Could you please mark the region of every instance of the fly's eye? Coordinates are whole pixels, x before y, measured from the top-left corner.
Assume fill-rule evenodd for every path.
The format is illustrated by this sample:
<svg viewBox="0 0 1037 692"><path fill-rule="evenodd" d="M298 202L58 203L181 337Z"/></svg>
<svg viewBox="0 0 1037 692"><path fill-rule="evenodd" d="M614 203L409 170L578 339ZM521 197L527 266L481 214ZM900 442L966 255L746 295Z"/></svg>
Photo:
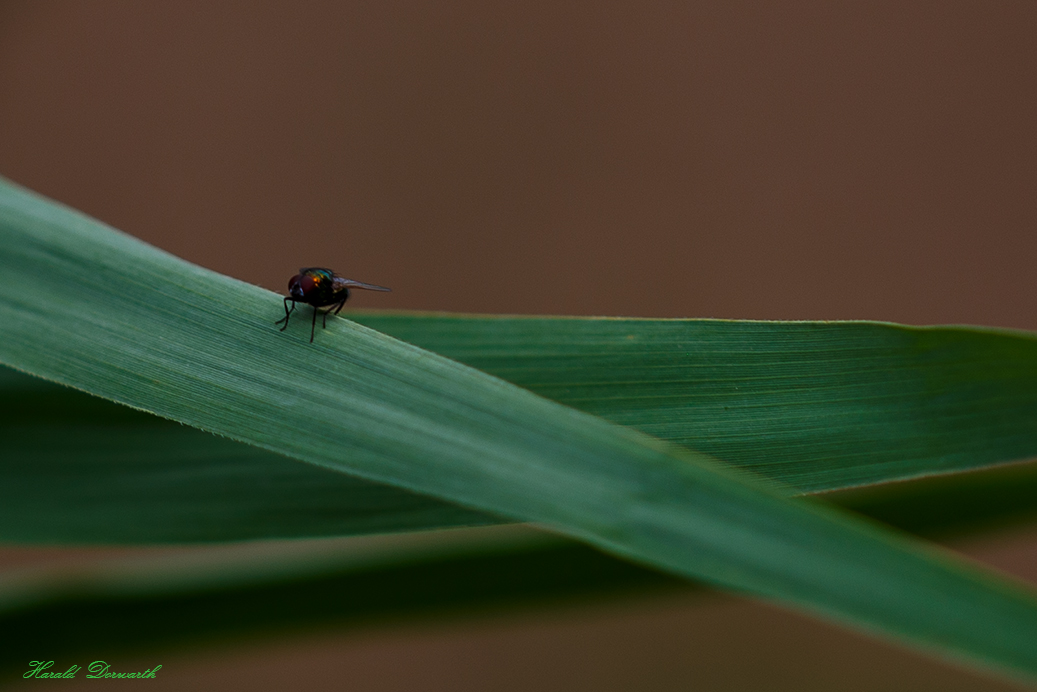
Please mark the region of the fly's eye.
<svg viewBox="0 0 1037 692"><path fill-rule="evenodd" d="M316 287L320 282L319 278L310 276L303 276L300 281L301 287L304 293L308 293Z"/></svg>

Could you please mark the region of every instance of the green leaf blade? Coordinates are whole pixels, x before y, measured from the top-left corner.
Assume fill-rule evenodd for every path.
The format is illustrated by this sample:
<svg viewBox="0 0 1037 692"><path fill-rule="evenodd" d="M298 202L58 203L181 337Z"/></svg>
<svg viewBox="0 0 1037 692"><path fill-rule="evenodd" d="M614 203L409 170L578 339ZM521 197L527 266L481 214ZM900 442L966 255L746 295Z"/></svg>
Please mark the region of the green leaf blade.
<svg viewBox="0 0 1037 692"><path fill-rule="evenodd" d="M359 312L351 319L500 377L549 398L691 448L809 493L965 470L1037 456L1037 340L1029 333L971 327L916 327L870 322L786 323L744 321L513 317Z"/></svg>
<svg viewBox="0 0 1037 692"><path fill-rule="evenodd" d="M1002 669L1037 675L1037 602L1032 591L827 508L787 498L783 490L717 464L709 458L550 401L498 379L346 321L334 321L313 346L297 330L280 333L272 325L280 304L272 294L190 265L15 188L0 186L0 323L5 324L0 360L23 370L269 450L518 520L537 522L627 557L728 588L761 595Z"/></svg>

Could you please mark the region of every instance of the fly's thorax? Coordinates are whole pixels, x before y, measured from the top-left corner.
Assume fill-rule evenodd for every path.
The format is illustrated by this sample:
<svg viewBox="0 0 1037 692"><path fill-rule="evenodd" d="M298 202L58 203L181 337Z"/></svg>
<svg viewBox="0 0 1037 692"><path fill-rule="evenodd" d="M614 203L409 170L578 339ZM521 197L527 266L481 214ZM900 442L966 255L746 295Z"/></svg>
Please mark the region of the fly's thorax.
<svg viewBox="0 0 1037 692"><path fill-rule="evenodd" d="M289 281L289 292L293 300L316 306L324 306L340 300L335 298L336 290L333 273L326 269L314 268L303 269Z"/></svg>

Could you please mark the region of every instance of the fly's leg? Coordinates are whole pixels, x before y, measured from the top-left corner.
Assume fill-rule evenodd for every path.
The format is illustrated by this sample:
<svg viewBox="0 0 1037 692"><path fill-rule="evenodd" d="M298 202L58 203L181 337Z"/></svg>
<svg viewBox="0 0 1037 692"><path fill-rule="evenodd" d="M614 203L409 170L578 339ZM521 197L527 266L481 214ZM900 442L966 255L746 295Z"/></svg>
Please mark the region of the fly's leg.
<svg viewBox="0 0 1037 692"><path fill-rule="evenodd" d="M344 299L338 303L336 307L329 307L323 314L323 328L326 328L326 319L329 313L337 315L342 308L346 300Z"/></svg>
<svg viewBox="0 0 1037 692"><path fill-rule="evenodd" d="M318 313L322 315L322 328L326 330L327 317L329 313L333 312L336 316L344 305L348 296L335 305L322 312L314 305L314 309L311 327L311 344L314 340L316 319ZM295 306L294 301L293 303L292 310L294 310ZM286 308L286 320L288 313Z"/></svg>
<svg viewBox="0 0 1037 692"><path fill-rule="evenodd" d="M328 315L332 313L338 315L347 300L344 298L334 307L329 307L323 314L323 322L322 327L326 329L326 319Z"/></svg>
<svg viewBox="0 0 1037 692"><path fill-rule="evenodd" d="M296 305L295 301L294 301L289 298L284 298L285 317L275 322L276 325L284 321L284 325L280 331L283 331L287 328L291 312L295 309ZM289 311L288 304L289 301L293 302L291 308Z"/></svg>

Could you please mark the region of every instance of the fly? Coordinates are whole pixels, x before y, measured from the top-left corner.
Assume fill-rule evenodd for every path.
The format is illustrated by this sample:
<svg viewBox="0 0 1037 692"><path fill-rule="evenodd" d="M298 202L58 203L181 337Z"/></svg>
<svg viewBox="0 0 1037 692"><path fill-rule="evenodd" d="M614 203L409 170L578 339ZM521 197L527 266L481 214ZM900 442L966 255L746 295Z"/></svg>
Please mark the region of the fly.
<svg viewBox="0 0 1037 692"><path fill-rule="evenodd" d="M389 288L361 282L339 276L329 269L323 268L302 268L299 273L291 278L288 285L290 296L284 298L285 316L274 324L285 323L280 331L284 331L288 326L290 315L294 310L297 302L314 306L310 343L314 340L315 326L318 309L324 307L322 328L326 328L327 314L333 312L337 315L349 297L351 288L388 292ZM288 307L290 301L292 306Z"/></svg>

